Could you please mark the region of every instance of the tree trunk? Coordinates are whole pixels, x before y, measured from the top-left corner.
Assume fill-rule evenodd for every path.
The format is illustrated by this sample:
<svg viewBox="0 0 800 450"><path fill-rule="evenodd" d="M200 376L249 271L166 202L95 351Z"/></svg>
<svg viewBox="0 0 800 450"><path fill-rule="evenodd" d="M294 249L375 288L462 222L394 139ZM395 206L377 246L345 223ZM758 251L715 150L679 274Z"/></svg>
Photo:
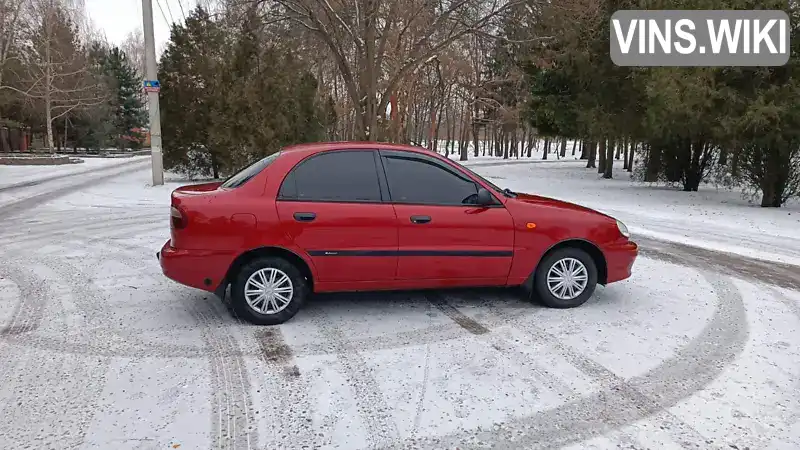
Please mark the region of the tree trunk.
<svg viewBox="0 0 800 450"><path fill-rule="evenodd" d="M560 157L563 158L566 156L566 152L567 140L565 137L562 137L561 144L560 153Z"/></svg>
<svg viewBox="0 0 800 450"><path fill-rule="evenodd" d="M576 153L577 138L574 140L573 141L572 152L572 156L574 157Z"/></svg>
<svg viewBox="0 0 800 450"><path fill-rule="evenodd" d="M466 123L471 123L471 110L466 102L465 102L462 110L461 117L462 118L460 130L461 130L459 142L460 150L460 161L468 161L468 145L469 129L466 125Z"/></svg>
<svg viewBox="0 0 800 450"><path fill-rule="evenodd" d="M650 142L644 144L647 146L646 151L647 159L645 173L645 182L654 182L658 181L661 170L662 149L660 144L655 145Z"/></svg>
<svg viewBox="0 0 800 450"><path fill-rule="evenodd" d="M774 207L776 202L777 196L774 183L768 181L763 183L761 188L762 192L761 207ZM780 207L779 203L776 207Z"/></svg>
<svg viewBox="0 0 800 450"><path fill-rule="evenodd" d="M706 151L706 143L702 142L696 142L688 141L683 145L686 145L685 151L689 154L690 158L689 163L683 173L683 190L687 192L694 191L694 192L698 191L703 175L704 165L701 159Z"/></svg>
<svg viewBox="0 0 800 450"><path fill-rule="evenodd" d="M598 154L599 152L599 162L597 166L598 173L604 173L605 171L607 151L607 142L605 138L600 140L599 145Z"/></svg>
<svg viewBox="0 0 800 450"><path fill-rule="evenodd" d="M520 152L524 154L526 150L525 146L528 140L529 130L530 132L529 127L527 127L527 126L523 128L523 132L522 137L520 141Z"/></svg>
<svg viewBox="0 0 800 450"><path fill-rule="evenodd" d="M620 159L620 147L619 143L611 144L616 146L616 148L614 158L618 160ZM624 139L622 142L622 145L624 145Z"/></svg>
<svg viewBox="0 0 800 450"><path fill-rule="evenodd" d="M519 159L519 153L518 144L519 140L517 135L517 131L515 130L514 134L512 136L512 147L513 153L516 159Z"/></svg>
<svg viewBox="0 0 800 450"><path fill-rule="evenodd" d="M51 48L50 38L46 40L48 41L45 45L46 58L45 77L45 98L46 120L47 143L50 153L55 153L54 136L53 132L52 101L51 95L53 79L52 78L52 67L50 54Z"/></svg>
<svg viewBox="0 0 800 450"><path fill-rule="evenodd" d="M587 144L585 140L581 140L580 143L580 157L579 159L583 160L588 159L587 148Z"/></svg>
<svg viewBox="0 0 800 450"><path fill-rule="evenodd" d="M726 166L728 161L728 154L729 152L727 147L723 147L720 151L718 163L721 166Z"/></svg>
<svg viewBox="0 0 800 450"><path fill-rule="evenodd" d="M611 140L607 148L607 153L604 170L603 177L605 179L609 179L613 178L613 166L614 160L615 142ZM618 149L617 151L617 157L619 154Z"/></svg>
<svg viewBox="0 0 800 450"><path fill-rule="evenodd" d="M533 130L530 130L530 133L528 134L527 143L527 157L531 159L533 150L535 138Z"/></svg>
<svg viewBox="0 0 800 450"><path fill-rule="evenodd" d="M633 171L634 159L635 152L637 144L633 141L629 143L630 150L629 148L629 151L627 169L628 173Z"/></svg>
<svg viewBox="0 0 800 450"><path fill-rule="evenodd" d="M628 160L629 152L629 148L628 150L629 145L627 141L623 141L623 169L628 170L629 163Z"/></svg>
<svg viewBox="0 0 800 450"><path fill-rule="evenodd" d="M549 138L545 138L544 145L543 157L542 158L543 160L547 160L548 158L549 149L550 143Z"/></svg>
<svg viewBox="0 0 800 450"><path fill-rule="evenodd" d="M740 159L741 149L734 149L731 158L731 162L730 160L731 166L730 170L732 178L738 178L739 174L740 164Z"/></svg>
<svg viewBox="0 0 800 450"><path fill-rule="evenodd" d="M438 148L438 140L440 128L440 121L439 119L440 113L438 113L436 109L432 109L431 116L431 135L430 140L429 147L432 151L437 152Z"/></svg>
<svg viewBox="0 0 800 450"><path fill-rule="evenodd" d="M477 101L475 101L474 104L472 124L473 139L474 143L474 149L473 154L476 159L479 155L479 128L478 121L479 109Z"/></svg>
<svg viewBox="0 0 800 450"><path fill-rule="evenodd" d="M504 160L509 158L510 137L507 132L503 131L503 158Z"/></svg>
<svg viewBox="0 0 800 450"><path fill-rule="evenodd" d="M219 164L214 154L213 153L209 156L211 156L211 165L213 177L215 179L219 179Z"/></svg>
<svg viewBox="0 0 800 450"><path fill-rule="evenodd" d="M593 141L590 141L585 144L588 146L587 159L587 163L586 168L596 168L597 150L597 142Z"/></svg>
<svg viewBox="0 0 800 450"><path fill-rule="evenodd" d="M760 186L762 193L761 207L781 207L787 195L787 189L791 189L790 186L792 181L797 175L792 173L798 169L791 167L791 155L773 147L764 149L760 151L766 157L762 159L763 173L761 179Z"/></svg>
<svg viewBox="0 0 800 450"><path fill-rule="evenodd" d="M444 111L444 115L446 134L445 152L445 156L449 156L449 152L451 143L453 138L453 133L451 125L450 108L445 106Z"/></svg>

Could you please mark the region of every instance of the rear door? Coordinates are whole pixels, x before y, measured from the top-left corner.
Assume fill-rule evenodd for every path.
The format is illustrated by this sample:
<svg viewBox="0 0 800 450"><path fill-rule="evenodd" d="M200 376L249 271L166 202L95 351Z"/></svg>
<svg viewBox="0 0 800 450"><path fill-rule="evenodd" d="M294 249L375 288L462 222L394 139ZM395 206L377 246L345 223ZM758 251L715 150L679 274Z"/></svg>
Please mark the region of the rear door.
<svg viewBox="0 0 800 450"><path fill-rule="evenodd" d="M309 255L317 270L317 280L324 282L368 282L394 279L396 271L398 238L395 212L388 200L384 181L378 178L378 152L371 150L337 150L316 154L298 163L283 181L276 204L282 227L296 245Z"/></svg>
<svg viewBox="0 0 800 450"><path fill-rule="evenodd" d="M479 186L466 174L433 157L414 152L394 151L380 151L390 194L397 217L399 238L398 280L427 279L470 279L469 283L505 284L513 256L514 230L512 218L501 202L489 207L472 204L476 199Z"/></svg>

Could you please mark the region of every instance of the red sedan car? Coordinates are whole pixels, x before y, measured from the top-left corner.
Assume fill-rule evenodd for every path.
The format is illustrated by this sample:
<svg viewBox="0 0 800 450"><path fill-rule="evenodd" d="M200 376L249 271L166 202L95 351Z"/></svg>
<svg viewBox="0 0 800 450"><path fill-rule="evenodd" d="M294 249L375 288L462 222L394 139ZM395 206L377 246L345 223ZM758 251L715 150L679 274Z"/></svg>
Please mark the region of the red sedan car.
<svg viewBox="0 0 800 450"><path fill-rule="evenodd" d="M521 286L549 307L566 308L582 305L592 294L598 282L603 285L628 278L638 250L621 221L577 205L500 188L466 168L429 150L407 146L363 142L307 144L286 148L247 167L225 181L176 188L171 197L171 238L158 253L164 275L180 283L224 296L229 285L235 313L254 324L281 324L294 316L312 292L393 290L462 287Z"/></svg>

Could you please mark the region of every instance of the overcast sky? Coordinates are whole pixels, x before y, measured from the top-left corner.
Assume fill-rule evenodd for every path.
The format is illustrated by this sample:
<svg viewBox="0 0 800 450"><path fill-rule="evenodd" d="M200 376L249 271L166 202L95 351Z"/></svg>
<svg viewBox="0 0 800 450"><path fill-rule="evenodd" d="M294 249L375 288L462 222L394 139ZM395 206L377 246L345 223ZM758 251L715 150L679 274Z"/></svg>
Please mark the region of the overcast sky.
<svg viewBox="0 0 800 450"><path fill-rule="evenodd" d="M142 27L142 0L85 0L86 9L94 27L105 33L109 41L114 44L120 44L128 34ZM196 6L198 0L152 0L153 7L154 32L156 44L156 51L160 54L169 38L169 22L182 23L184 15Z"/></svg>

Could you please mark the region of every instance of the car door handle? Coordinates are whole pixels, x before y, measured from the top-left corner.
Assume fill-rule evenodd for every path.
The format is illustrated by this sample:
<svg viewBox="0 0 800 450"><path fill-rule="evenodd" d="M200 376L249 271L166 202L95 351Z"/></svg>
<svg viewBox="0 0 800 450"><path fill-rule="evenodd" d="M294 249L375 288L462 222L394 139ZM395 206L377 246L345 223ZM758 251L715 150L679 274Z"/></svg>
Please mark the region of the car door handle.
<svg viewBox="0 0 800 450"><path fill-rule="evenodd" d="M316 219L316 214L312 212L297 212L293 214L295 221L304 222L310 222Z"/></svg>
<svg viewBox="0 0 800 450"><path fill-rule="evenodd" d="M421 224L429 223L432 220L430 216L422 216L414 215L416 216L411 216L410 219L412 223Z"/></svg>

